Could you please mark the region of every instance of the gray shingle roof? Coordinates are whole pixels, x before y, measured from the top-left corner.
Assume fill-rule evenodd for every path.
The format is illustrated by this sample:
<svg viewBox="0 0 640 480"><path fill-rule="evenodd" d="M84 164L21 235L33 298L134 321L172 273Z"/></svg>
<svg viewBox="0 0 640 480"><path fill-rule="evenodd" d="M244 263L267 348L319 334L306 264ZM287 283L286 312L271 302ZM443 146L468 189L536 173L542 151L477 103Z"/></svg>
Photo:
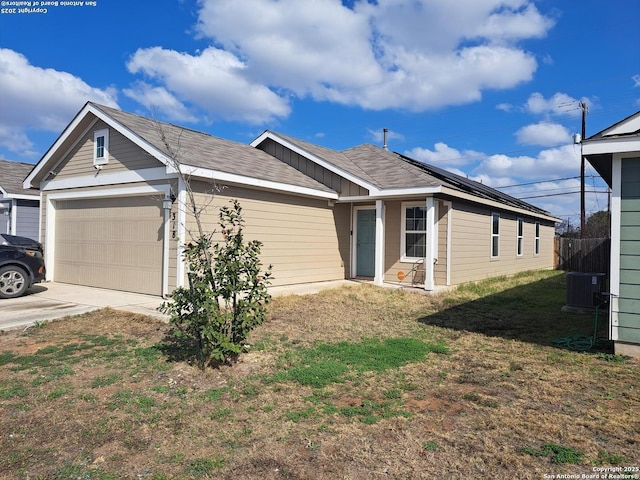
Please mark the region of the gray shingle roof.
<svg viewBox="0 0 640 480"><path fill-rule="evenodd" d="M168 123L157 121L97 104L90 104L102 111L146 142L171 157L161 137L162 132L173 150L177 150L179 159L182 164L259 179L304 187L326 192L334 192L330 188L261 150L250 145L224 139ZM538 214L551 215L546 211L487 186L433 166L425 164L398 153L388 151L370 144L365 144L341 151L337 151L275 132L269 132L309 154L319 158L345 172L381 189L415 188L444 186L482 198L495 201Z"/></svg>
<svg viewBox="0 0 640 480"><path fill-rule="evenodd" d="M275 135L318 157L351 174L381 189L423 187L429 187L441 185L438 181L427 173L418 169L413 168L399 158L396 154L370 144L365 144L341 151L325 148L275 132L271 132Z"/></svg>
<svg viewBox="0 0 640 480"><path fill-rule="evenodd" d="M523 209L536 214L551 215L546 211L480 183L460 176L437 167L423 163L396 152L391 152L369 144L362 145L340 152L308 143L276 132L271 132L276 135L352 174L382 189L430 187L442 185L483 199L495 201L517 208Z"/></svg>
<svg viewBox="0 0 640 480"><path fill-rule="evenodd" d="M175 151L180 163L184 165L213 170L253 178L303 187L326 192L334 192L330 188L268 154L249 145L224 139L168 123L157 121L97 104L90 103L96 108L115 120L146 142L171 157L161 137L161 131L171 148Z"/></svg>
<svg viewBox="0 0 640 480"><path fill-rule="evenodd" d="M34 167L33 164L4 160L0 160L0 187L10 195L39 195L39 191L35 189L23 189L23 183L24 180Z"/></svg>
<svg viewBox="0 0 640 480"><path fill-rule="evenodd" d="M368 172L370 176L374 178L376 182L381 188L385 189L425 187L437 187L442 183L425 171L415 168L407 163L402 161L397 154L369 144L365 144L360 146L345 150L342 153L361 170Z"/></svg>

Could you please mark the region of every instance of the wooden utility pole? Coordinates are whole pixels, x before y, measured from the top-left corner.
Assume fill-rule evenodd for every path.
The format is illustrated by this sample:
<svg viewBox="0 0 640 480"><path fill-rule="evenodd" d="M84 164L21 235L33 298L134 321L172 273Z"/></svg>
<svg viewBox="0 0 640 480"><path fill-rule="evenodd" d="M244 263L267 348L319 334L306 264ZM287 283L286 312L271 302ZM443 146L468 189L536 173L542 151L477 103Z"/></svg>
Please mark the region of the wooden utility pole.
<svg viewBox="0 0 640 480"><path fill-rule="evenodd" d="M582 111L581 132L581 176L580 174L581 182L581 209L580 214L581 220L580 237L584 238L586 227L585 202L585 158L582 152L582 147L586 134L586 118L587 106L585 102L581 100L579 105Z"/></svg>

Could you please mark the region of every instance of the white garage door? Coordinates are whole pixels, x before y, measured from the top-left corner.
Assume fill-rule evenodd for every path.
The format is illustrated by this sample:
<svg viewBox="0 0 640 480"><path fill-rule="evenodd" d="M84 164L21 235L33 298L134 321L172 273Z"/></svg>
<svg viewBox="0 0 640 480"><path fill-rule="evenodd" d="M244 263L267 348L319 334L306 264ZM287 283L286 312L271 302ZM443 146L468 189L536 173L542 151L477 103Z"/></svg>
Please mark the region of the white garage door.
<svg viewBox="0 0 640 480"><path fill-rule="evenodd" d="M60 282L157 295L162 295L163 213L160 197L137 196L74 200L57 200L56 205L54 280Z"/></svg>

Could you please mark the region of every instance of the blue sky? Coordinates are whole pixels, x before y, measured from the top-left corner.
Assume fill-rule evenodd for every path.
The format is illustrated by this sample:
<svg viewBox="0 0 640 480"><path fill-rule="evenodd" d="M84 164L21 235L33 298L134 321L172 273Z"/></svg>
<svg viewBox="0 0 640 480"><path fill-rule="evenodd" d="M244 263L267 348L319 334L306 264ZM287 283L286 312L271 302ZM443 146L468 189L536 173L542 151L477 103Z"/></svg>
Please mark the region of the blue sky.
<svg viewBox="0 0 640 480"><path fill-rule="evenodd" d="M377 1L301 0L159 0L152 2L97 0L90 6L37 5L48 13L0 13L0 158L36 163L87 100L156 118L247 144L267 128L334 149L343 149L364 143L382 144L382 128L389 129L389 148L491 185L574 222L579 222L579 194L579 173L579 146L573 145L572 135L581 129L579 101L588 104L587 132L589 136L640 110L640 3L636 0L381 0ZM607 208L607 194L587 193L587 213ZM587 190L604 191L604 184L590 167L587 171Z"/></svg>

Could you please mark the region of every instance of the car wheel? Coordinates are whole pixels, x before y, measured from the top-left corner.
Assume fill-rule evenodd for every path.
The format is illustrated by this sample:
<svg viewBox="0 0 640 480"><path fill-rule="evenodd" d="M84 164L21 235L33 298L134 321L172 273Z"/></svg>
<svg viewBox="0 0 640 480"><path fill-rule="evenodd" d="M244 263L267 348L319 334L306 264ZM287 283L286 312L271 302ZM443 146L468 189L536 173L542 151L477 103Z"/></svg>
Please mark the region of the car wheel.
<svg viewBox="0 0 640 480"><path fill-rule="evenodd" d="M28 277L26 272L21 268L14 266L7 266L0 268L0 298L14 298L23 295L29 287Z"/></svg>

